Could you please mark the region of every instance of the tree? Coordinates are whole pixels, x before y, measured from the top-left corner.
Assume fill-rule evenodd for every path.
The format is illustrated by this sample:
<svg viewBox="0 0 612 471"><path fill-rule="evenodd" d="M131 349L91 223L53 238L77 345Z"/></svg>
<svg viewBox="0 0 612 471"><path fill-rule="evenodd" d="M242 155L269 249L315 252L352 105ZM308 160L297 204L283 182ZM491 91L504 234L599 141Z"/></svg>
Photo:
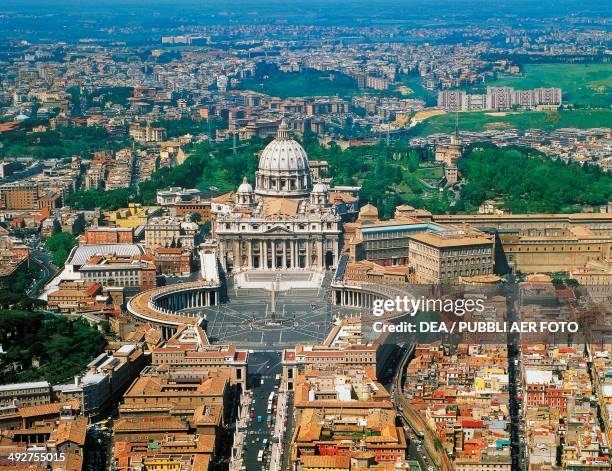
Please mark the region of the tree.
<svg viewBox="0 0 612 471"><path fill-rule="evenodd" d="M418 151L414 149L409 150L408 159L408 168L411 173L414 173L419 167L420 161L420 157Z"/></svg>
<svg viewBox="0 0 612 471"><path fill-rule="evenodd" d="M202 220L202 217L200 213L192 213L190 216L191 221L198 223Z"/></svg>
<svg viewBox="0 0 612 471"><path fill-rule="evenodd" d="M9 310L0 310L0 342L7 354L0 356L0 369L3 373L0 377L0 382L4 384L12 382L31 381L44 379L52 383L63 382L82 372L90 361L101 352L104 346L104 339L101 333L82 319L70 319L27 309L13 309ZM40 366L36 368L32 367L33 357L39 361Z"/></svg>
<svg viewBox="0 0 612 471"><path fill-rule="evenodd" d="M201 233L206 236L207 235L209 235L211 231L211 222L208 220L206 220L201 226Z"/></svg>
<svg viewBox="0 0 612 471"><path fill-rule="evenodd" d="M612 177L594 166L583 166L573 163L566 163L559 159L554 160L534 150L515 147L499 148L489 144L480 144L471 148L458 161L459 170L468 182L462 189L461 198L464 202L460 207L471 208L477 207L488 199L501 199L506 209L514 213L529 213L540 212L549 213L574 211L581 206L606 204L612 197Z"/></svg>
<svg viewBox="0 0 612 471"><path fill-rule="evenodd" d="M63 232L59 232L48 238L45 243L45 247L52 255L54 264L61 267L65 262L71 250L76 244L76 239L70 234Z"/></svg>
<svg viewBox="0 0 612 471"><path fill-rule="evenodd" d="M99 207L103 210L115 210L122 207L126 207L135 193L135 188L121 188L112 190L93 189L75 192L69 195L66 199L66 205L75 209L88 210L92 210Z"/></svg>

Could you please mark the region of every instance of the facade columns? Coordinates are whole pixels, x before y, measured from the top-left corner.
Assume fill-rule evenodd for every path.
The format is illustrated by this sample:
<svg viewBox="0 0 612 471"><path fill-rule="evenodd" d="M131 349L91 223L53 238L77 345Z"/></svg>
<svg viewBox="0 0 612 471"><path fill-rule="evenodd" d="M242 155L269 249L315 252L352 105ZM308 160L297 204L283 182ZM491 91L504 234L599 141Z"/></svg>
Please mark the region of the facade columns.
<svg viewBox="0 0 612 471"><path fill-rule="evenodd" d="M324 241L320 240L318 242L318 266L322 268L325 266L323 255L323 242Z"/></svg>
<svg viewBox="0 0 612 471"><path fill-rule="evenodd" d="M239 269L241 265L240 252L240 248L239 244L237 240L233 240L232 243L232 268L233 270L238 269Z"/></svg>

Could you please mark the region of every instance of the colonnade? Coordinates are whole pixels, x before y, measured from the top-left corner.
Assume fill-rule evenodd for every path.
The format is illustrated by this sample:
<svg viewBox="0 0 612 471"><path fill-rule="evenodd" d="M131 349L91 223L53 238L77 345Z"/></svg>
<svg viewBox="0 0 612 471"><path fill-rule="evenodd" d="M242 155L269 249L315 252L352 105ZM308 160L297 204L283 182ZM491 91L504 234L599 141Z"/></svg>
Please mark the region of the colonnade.
<svg viewBox="0 0 612 471"><path fill-rule="evenodd" d="M190 309L211 306L218 304L218 295L217 290L190 290L189 291L167 292L155 298L151 297L151 307L165 313L174 313L186 309Z"/></svg>
<svg viewBox="0 0 612 471"><path fill-rule="evenodd" d="M161 307L175 312L184 309L191 309L199 307L214 306L216 303L216 299L217 295L216 291L211 291L195 290L193 291L184 291L165 293L158 298L151 300L157 308Z"/></svg>
<svg viewBox="0 0 612 471"><path fill-rule="evenodd" d="M332 301L333 305L360 308L369 308L373 307L373 304L376 299L383 299L383 296L364 291L347 288L340 288L332 287Z"/></svg>

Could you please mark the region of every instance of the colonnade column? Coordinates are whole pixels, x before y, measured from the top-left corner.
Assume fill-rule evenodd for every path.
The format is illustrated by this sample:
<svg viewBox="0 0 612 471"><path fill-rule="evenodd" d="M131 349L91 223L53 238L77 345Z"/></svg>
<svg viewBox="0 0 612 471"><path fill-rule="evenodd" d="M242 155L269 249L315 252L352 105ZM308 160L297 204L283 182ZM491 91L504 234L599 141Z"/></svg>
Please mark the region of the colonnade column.
<svg viewBox="0 0 612 471"><path fill-rule="evenodd" d="M276 263L277 250L277 246L276 241L273 241L271 242L272 246L272 254L271 267L272 269L276 269L277 268Z"/></svg>

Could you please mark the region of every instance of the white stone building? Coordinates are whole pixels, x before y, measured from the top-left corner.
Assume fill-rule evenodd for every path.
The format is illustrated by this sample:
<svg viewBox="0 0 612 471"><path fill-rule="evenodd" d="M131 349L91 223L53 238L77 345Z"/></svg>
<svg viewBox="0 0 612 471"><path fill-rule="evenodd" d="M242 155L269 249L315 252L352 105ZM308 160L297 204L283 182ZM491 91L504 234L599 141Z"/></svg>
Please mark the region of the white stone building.
<svg viewBox="0 0 612 471"><path fill-rule="evenodd" d="M306 152L298 142L289 138L287 125L284 121L280 125L276 139L267 145L261 154L255 178L255 190L247 181L246 177L235 194L234 201L230 203L213 205L213 235L218 240L220 262L226 271L297 269L322 270L337 264L340 249L342 225L340 217L328 198L329 187L322 181L314 183Z"/></svg>

